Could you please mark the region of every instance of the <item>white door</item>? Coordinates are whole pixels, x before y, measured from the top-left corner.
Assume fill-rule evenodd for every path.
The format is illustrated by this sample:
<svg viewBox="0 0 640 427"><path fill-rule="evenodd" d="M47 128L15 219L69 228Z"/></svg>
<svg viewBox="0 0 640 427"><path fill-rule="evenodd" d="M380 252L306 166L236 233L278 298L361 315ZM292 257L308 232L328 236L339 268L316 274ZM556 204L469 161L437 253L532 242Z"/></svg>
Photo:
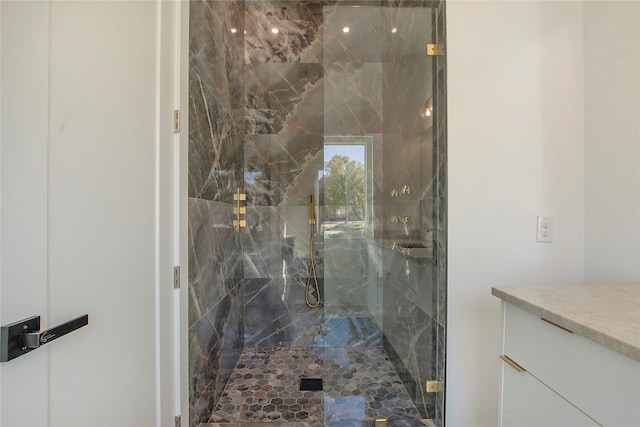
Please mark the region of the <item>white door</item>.
<svg viewBox="0 0 640 427"><path fill-rule="evenodd" d="M8 1L0 1L1 36L0 203L0 324L5 325L33 315L40 315L43 330L88 313L90 324L18 358L0 364L0 427L31 426L136 426L173 425L179 406L177 367L177 292L173 288L173 266L179 262L177 191L178 153L172 120L178 99L179 5L171 2L137 1L116 2Z"/></svg>

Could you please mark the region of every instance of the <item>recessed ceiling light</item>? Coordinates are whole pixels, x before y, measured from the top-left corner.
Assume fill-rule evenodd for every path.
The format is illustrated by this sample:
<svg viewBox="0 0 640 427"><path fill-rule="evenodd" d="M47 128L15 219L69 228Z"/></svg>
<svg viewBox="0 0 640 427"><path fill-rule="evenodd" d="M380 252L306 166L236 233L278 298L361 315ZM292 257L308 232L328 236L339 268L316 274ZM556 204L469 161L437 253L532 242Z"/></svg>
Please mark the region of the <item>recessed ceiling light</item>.
<svg viewBox="0 0 640 427"><path fill-rule="evenodd" d="M236 28L232 28L230 29L231 33L235 34L237 31L237 29Z"/></svg>
<svg viewBox="0 0 640 427"><path fill-rule="evenodd" d="M347 33L351 30L350 29L349 27L345 27L341 30L345 33Z"/></svg>
<svg viewBox="0 0 640 427"><path fill-rule="evenodd" d="M395 27L393 27L391 31L393 33L395 33L399 30Z"/></svg>
<svg viewBox="0 0 640 427"><path fill-rule="evenodd" d="M274 34L276 34L280 31L276 28L272 28L271 32Z"/></svg>

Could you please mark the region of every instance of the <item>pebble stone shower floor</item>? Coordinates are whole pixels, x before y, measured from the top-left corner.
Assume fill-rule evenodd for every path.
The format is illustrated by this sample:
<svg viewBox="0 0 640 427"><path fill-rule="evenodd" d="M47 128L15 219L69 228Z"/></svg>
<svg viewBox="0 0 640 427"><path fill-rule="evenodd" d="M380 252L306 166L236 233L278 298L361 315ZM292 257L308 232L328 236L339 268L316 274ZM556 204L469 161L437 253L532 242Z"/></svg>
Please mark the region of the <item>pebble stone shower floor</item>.
<svg viewBox="0 0 640 427"><path fill-rule="evenodd" d="M316 427L323 426L373 426L376 419L386 418L388 427L408 427L432 425L429 420L421 420L420 415L382 347L317 347L313 348L265 348L244 350L216 407L207 424L200 425L209 427L238 425L247 426L251 423L278 423L287 422L293 425ZM300 378L323 378L323 391L299 391Z"/></svg>

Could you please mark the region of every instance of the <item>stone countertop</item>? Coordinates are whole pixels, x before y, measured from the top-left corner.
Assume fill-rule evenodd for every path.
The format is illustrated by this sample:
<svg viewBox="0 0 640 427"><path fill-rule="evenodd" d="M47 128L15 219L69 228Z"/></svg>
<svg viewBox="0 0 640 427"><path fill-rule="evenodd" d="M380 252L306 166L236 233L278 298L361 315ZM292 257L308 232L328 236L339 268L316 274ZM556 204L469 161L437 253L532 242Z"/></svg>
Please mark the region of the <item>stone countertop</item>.
<svg viewBox="0 0 640 427"><path fill-rule="evenodd" d="M630 285L581 285L508 287L492 288L492 295L541 317L551 321L580 335L640 362L640 283Z"/></svg>

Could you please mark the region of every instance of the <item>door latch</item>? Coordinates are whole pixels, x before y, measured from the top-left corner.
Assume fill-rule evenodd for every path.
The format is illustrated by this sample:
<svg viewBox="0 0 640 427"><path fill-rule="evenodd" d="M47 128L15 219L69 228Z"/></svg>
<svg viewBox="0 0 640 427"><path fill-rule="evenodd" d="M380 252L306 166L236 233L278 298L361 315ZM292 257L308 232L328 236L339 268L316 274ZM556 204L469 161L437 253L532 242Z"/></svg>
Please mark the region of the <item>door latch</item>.
<svg viewBox="0 0 640 427"><path fill-rule="evenodd" d="M11 324L2 326L0 330L0 362L6 362L27 353L44 345L88 324L88 314L86 314L54 327L43 331L40 330L40 316L33 316Z"/></svg>

